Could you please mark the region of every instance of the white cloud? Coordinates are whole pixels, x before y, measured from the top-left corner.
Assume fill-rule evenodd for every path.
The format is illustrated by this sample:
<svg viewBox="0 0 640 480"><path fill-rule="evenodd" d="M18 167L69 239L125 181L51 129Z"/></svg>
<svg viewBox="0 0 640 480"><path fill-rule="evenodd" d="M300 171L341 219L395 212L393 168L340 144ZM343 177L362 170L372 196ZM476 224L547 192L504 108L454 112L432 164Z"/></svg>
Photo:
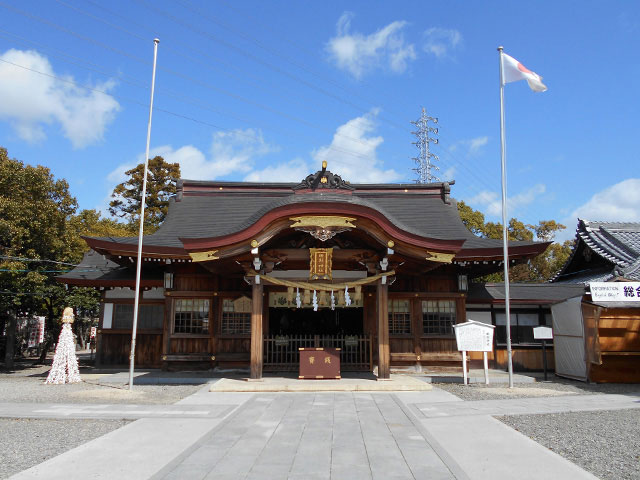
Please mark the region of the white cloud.
<svg viewBox="0 0 640 480"><path fill-rule="evenodd" d="M509 216L512 217L516 215L519 208L523 207L532 203L541 195L546 192L546 186L543 184L536 184L530 188L514 196L507 198L507 207ZM489 191L483 191L468 201L473 205L480 205L483 210L489 215L494 216L500 216L502 211L502 202L501 197L497 192Z"/></svg>
<svg viewBox="0 0 640 480"><path fill-rule="evenodd" d="M64 134L71 142L74 148L81 148L102 140L107 126L114 118L116 113L120 108L118 102L110 95L84 89L73 84L73 77L55 73L47 58L32 50L25 51L10 49L0 56L6 62L0 62L0 119L8 120L19 137L29 142L37 142L46 138L44 125L58 123ZM90 86L96 90L109 91L114 87L114 81L101 82ZM20 65L29 69L21 68L11 64ZM45 74L40 76L36 71Z"/></svg>
<svg viewBox="0 0 640 480"><path fill-rule="evenodd" d="M317 170L323 160L327 161L332 172L341 175L343 179L355 183L393 182L401 177L394 169L384 170L376 152L377 148L383 143L383 137L371 135L375 128L375 117L379 111L373 109L370 113L355 118L338 127L330 145L321 147L311 153L313 163L297 158L254 170L255 160L268 153L274 152L278 148L266 143L260 131L251 129L228 132L218 132L214 134L209 157L195 146L187 145L176 149L169 145L160 146L150 150L150 159L160 154L168 163L180 163L182 177L197 180L212 180L230 174L245 173L243 181L258 182L298 182ZM139 154L135 161L120 165L107 175L108 192L98 209L107 215L110 195L115 185L126 180L125 172L145 160L143 154Z"/></svg>
<svg viewBox="0 0 640 480"><path fill-rule="evenodd" d="M637 222L640 221L640 210L637 205L640 205L640 178L631 178L618 183L603 190L595 194L584 204L573 211L568 217L572 225L577 223L578 218L595 221Z"/></svg>
<svg viewBox="0 0 640 480"><path fill-rule="evenodd" d="M455 166L451 166L440 175L441 179L446 182L449 181L454 180L454 177L456 173L456 168Z"/></svg>
<svg viewBox="0 0 640 480"><path fill-rule="evenodd" d="M384 141L382 136L369 136L375 129L375 120L378 110L373 109L370 113L357 117L338 127L330 145L322 147L313 152L313 158L319 164L324 160L328 161L330 171L338 174L345 180L354 183L386 183L395 181L402 176L393 169L382 170L382 161L378 159L376 150Z"/></svg>
<svg viewBox="0 0 640 480"><path fill-rule="evenodd" d="M366 73L377 68L387 68L396 73L401 73L406 70L408 62L416 58L414 45L406 42L402 32L407 23L403 21L395 21L373 33L369 35L354 32L350 32L352 13L346 11L337 22L336 36L330 39L326 47L331 59L340 68L346 70L356 78L360 78Z"/></svg>
<svg viewBox="0 0 640 480"><path fill-rule="evenodd" d="M299 182L311 173L311 168L303 159L297 158L288 162L278 164L274 166L269 166L261 170L256 170L248 174L243 181L254 182Z"/></svg>
<svg viewBox="0 0 640 480"><path fill-rule="evenodd" d="M454 29L447 29L434 27L424 31L424 39L423 50L428 53L433 55L438 58L442 58L451 56L452 52L462 44L462 34L458 31Z"/></svg>
<svg viewBox="0 0 640 480"><path fill-rule="evenodd" d="M451 152L455 152L464 148L463 155L467 155L471 156L480 153L484 147L488 144L489 138L488 136L481 136L475 138L464 140L458 141L451 145L449 149Z"/></svg>

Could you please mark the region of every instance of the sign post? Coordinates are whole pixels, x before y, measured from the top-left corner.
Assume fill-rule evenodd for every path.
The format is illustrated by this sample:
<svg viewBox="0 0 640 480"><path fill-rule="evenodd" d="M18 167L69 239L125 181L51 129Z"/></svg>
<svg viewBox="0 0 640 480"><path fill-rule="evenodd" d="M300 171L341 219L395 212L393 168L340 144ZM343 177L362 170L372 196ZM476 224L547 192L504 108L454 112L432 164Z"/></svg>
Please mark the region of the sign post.
<svg viewBox="0 0 640 480"><path fill-rule="evenodd" d="M487 352L493 351L493 338L495 326L472 320L459 324L453 326L455 331L457 346L458 350L462 352L463 364L463 383L468 385L467 368L467 352L472 351L483 352L483 362L485 378L485 384L489 384L488 365L488 359Z"/></svg>
<svg viewBox="0 0 640 480"><path fill-rule="evenodd" d="M538 339L542 340L543 361L544 379L547 382L547 365L546 344L546 340L550 340L553 339L553 331L551 327L541 326L537 327L534 327L533 330L534 339Z"/></svg>

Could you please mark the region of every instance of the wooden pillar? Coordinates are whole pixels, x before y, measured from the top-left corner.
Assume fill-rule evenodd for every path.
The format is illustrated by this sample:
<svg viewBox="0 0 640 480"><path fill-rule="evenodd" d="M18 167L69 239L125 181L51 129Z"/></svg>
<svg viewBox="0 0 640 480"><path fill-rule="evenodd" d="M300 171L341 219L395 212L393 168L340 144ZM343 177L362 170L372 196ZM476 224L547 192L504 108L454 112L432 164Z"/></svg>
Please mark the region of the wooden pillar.
<svg viewBox="0 0 640 480"><path fill-rule="evenodd" d="M262 379L263 361L263 285L255 283L255 278L252 288L252 303L251 326L251 336L250 379L255 380Z"/></svg>
<svg viewBox="0 0 640 480"><path fill-rule="evenodd" d="M380 280L377 286L377 303L378 325L378 379L390 379L390 359L389 336L388 311L388 285Z"/></svg>

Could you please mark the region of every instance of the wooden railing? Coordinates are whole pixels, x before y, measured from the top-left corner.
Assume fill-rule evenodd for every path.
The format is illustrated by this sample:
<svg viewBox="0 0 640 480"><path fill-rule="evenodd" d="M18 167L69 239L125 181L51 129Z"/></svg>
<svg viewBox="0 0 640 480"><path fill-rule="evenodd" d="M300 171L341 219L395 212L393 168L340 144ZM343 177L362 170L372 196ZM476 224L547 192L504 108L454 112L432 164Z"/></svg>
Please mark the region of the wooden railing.
<svg viewBox="0 0 640 480"><path fill-rule="evenodd" d="M276 335L264 336L264 369L272 371L297 371L299 367L299 348L340 348L341 371L372 371L372 340L370 335L338 335L334 336L312 335L281 336Z"/></svg>

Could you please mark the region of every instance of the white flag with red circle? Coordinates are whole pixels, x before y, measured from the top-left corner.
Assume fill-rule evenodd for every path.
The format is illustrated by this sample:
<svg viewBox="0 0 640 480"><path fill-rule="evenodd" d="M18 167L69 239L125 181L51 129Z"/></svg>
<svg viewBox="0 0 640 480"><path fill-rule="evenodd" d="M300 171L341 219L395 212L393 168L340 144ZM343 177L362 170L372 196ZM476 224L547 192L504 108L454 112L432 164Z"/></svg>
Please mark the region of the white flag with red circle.
<svg viewBox="0 0 640 480"><path fill-rule="evenodd" d="M502 52L503 80L502 78L503 84L509 83L521 80L526 80L531 89L536 92L543 92L547 90L547 86L542 83L542 77L534 72L528 69L522 64L512 57Z"/></svg>

